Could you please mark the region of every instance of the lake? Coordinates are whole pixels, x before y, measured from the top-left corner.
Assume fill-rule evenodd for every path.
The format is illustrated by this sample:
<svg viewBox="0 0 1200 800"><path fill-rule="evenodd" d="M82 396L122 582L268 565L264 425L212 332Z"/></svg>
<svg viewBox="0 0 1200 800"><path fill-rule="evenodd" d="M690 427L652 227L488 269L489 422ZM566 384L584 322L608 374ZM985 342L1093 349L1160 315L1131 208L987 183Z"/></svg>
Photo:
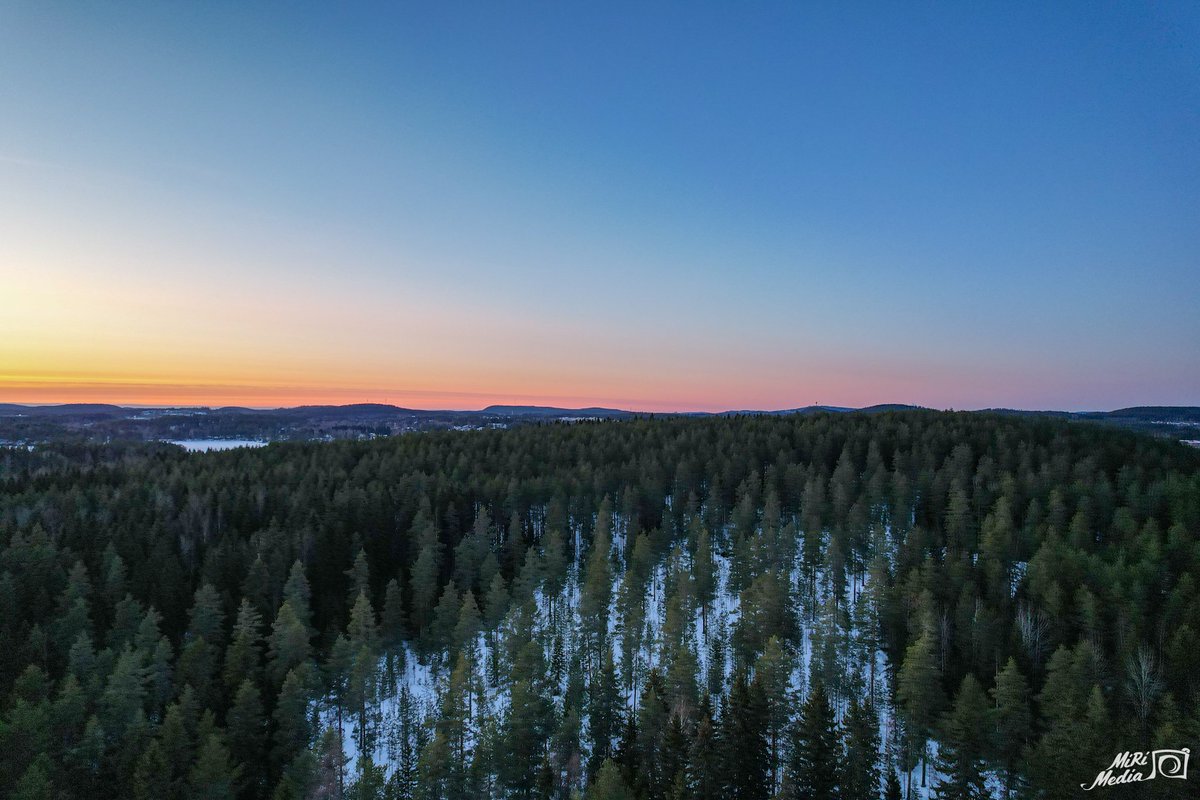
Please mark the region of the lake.
<svg viewBox="0 0 1200 800"><path fill-rule="evenodd" d="M228 450L243 447L251 448L265 446L267 442L251 440L231 439L192 439L188 440L167 440L169 444L174 444L182 447L190 452L202 452Z"/></svg>

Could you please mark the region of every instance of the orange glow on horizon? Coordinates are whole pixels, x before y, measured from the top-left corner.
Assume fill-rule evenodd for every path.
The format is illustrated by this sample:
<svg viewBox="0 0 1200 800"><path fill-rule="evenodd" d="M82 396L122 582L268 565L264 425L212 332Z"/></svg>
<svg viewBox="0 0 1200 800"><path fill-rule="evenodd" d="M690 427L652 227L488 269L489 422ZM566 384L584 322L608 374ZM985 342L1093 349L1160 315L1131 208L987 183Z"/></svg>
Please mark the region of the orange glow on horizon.
<svg viewBox="0 0 1200 800"><path fill-rule="evenodd" d="M836 380L841 390L797 393L785 385L719 384L700 379L690 381L662 380L653 385L632 374L619 381L596 380L567 388L553 376L533 375L521 386L516 380L499 381L491 391L478 380L459 380L460 389L447 389L414 380L408 387L372 381L339 383L329 378L308 380L219 378L187 380L174 375L145 377L68 374L0 374L0 402L24 404L101 403L130 406L205 407L238 406L262 408L363 403L379 403L424 410L476 410L492 405L538 405L577 408L596 406L651 412L686 411L769 410L791 408L814 404L864 406L878 402L878 387L866 380Z"/></svg>
<svg viewBox="0 0 1200 800"><path fill-rule="evenodd" d="M424 410L476 410L492 405L544 405L568 407L600 406L649 411L714 411L728 408L720 405L675 403L632 397L615 397L599 394L531 393L512 391L481 392L404 389L374 389L318 385L214 382L182 383L160 380L125 381L121 380L80 381L67 378L36 379L0 375L0 401L22 404L99 403L130 406L205 407L238 406L261 408L289 407L303 405L341 405L357 403L379 403Z"/></svg>

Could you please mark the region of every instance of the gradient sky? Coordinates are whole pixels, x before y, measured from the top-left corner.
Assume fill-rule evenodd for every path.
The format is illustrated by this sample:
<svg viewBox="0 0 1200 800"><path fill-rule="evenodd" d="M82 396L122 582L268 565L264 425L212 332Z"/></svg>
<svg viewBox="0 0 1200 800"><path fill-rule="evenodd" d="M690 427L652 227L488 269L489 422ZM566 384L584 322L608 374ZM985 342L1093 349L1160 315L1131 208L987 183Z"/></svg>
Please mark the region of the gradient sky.
<svg viewBox="0 0 1200 800"><path fill-rule="evenodd" d="M941 407L1112 408L1136 404L1200 404L1200 4L1188 3L955 3L403 4L68 3L0 1L0 401L279 405L371 401L418 407L477 408L495 401L666 409L772 408L905 402Z"/></svg>

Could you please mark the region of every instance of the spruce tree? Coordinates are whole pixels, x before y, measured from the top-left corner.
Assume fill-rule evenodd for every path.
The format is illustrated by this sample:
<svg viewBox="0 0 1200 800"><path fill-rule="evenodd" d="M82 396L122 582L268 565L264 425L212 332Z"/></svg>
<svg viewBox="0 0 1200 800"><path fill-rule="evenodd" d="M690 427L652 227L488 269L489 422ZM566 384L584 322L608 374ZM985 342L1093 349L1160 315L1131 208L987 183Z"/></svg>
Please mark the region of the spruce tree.
<svg viewBox="0 0 1200 800"><path fill-rule="evenodd" d="M655 669L649 674L641 695L637 712L637 736L638 759L641 766L635 787L641 795L652 800L660 800L665 793L667 779L674 777L663 775L663 745L669 722L669 711L665 698L665 692L660 675Z"/></svg>
<svg viewBox="0 0 1200 800"><path fill-rule="evenodd" d="M721 720L720 744L724 778L723 796L740 800L765 800L769 794L769 763L767 737L767 713L765 697L760 684L748 682L744 673L739 672L733 680L727 705Z"/></svg>
<svg viewBox="0 0 1200 800"><path fill-rule="evenodd" d="M902 800L903 796L902 787L893 765L889 763L887 766L884 791L883 796L883 800Z"/></svg>
<svg viewBox="0 0 1200 800"><path fill-rule="evenodd" d="M686 783L690 797L696 800L716 800L720 797L723 783L722 768L720 761L720 745L717 727L713 719L710 704L707 695L701 701L695 733L690 746L686 771Z"/></svg>
<svg viewBox="0 0 1200 800"><path fill-rule="evenodd" d="M879 759L879 719L870 700L862 702L852 697L845 721L845 757L842 768L841 797L845 800L877 800L879 793L880 780Z"/></svg>

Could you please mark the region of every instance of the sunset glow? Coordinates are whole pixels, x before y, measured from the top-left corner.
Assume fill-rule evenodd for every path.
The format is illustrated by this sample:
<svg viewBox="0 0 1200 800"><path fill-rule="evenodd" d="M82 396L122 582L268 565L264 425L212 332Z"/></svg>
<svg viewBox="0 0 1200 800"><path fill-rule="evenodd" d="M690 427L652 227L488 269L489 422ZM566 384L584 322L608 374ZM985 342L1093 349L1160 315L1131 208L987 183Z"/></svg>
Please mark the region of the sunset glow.
<svg viewBox="0 0 1200 800"><path fill-rule="evenodd" d="M652 411L913 403L936 407L1112 408L1137 404L1195 404L1200 398L1200 157L1200 102L1194 70L1195 15L1169 8L1087 13L997 6L988 22L944 8L938 22L884 7L871 14L696 8L693 16L647 16L630 25L551 9L524 22L499 9L476 9L470 18L379 11L355 16L317 5L286 17L235 6L199 18L183 7L8 4L0 22L0 402L270 406L373 401L418 408L473 409L496 403L611 406Z"/></svg>

